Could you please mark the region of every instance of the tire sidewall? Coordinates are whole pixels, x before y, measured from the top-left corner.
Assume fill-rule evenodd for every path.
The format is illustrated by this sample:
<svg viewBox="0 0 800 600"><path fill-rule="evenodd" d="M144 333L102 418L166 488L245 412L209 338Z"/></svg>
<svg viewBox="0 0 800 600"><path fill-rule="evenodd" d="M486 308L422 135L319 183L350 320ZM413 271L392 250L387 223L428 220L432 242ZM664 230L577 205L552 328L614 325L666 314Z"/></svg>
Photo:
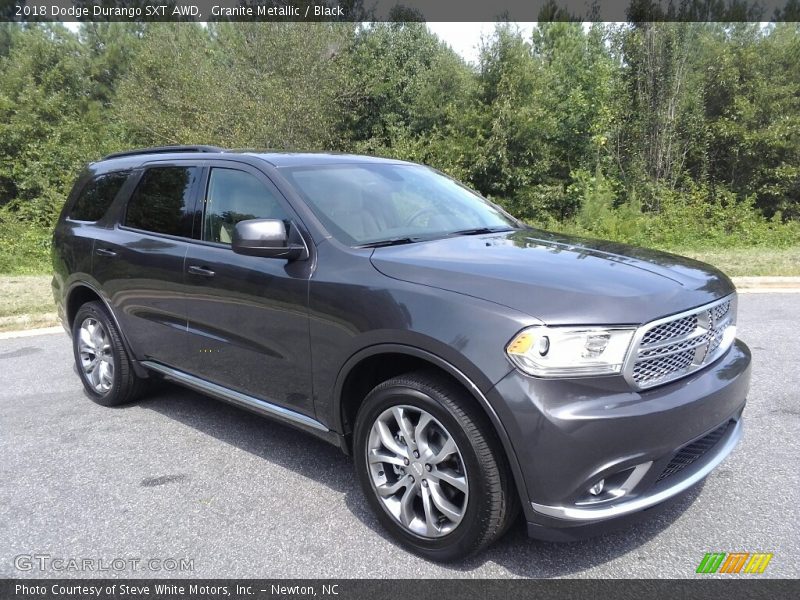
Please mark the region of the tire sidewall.
<svg viewBox="0 0 800 600"><path fill-rule="evenodd" d="M121 387L121 370L120 366L121 360L118 338L113 324L104 310L95 303L89 303L82 306L76 314L73 324L72 336L75 364L86 394L94 401L99 404L109 406L114 405ZM107 334L111 348L114 372L111 388L103 394L98 393L86 376L81 366L79 343L80 330L83 323L87 318L93 318L100 322Z"/></svg>
<svg viewBox="0 0 800 600"><path fill-rule="evenodd" d="M472 552L486 525L480 518L487 493L486 480L471 440L455 416L427 390L399 383L386 386L379 386L368 395L358 416L354 433L353 451L356 470L362 489L372 509L383 526L393 533L400 542L417 552L434 560L444 561L456 559ZM378 416L387 409L398 405L409 405L425 410L437 419L447 430L458 446L465 466L469 488L469 496L466 510L461 522L451 533L439 538L425 538L405 529L384 506L374 487L367 462L366 449L371 428Z"/></svg>

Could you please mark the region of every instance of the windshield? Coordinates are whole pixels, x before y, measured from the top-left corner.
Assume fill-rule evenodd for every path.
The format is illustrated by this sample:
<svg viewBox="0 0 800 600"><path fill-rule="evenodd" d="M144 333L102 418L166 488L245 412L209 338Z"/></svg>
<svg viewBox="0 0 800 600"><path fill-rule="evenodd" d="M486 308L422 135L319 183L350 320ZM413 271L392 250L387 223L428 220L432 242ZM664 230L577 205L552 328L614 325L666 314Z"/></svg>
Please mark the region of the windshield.
<svg viewBox="0 0 800 600"><path fill-rule="evenodd" d="M377 164L338 164L340 165L286 168L281 170L300 193L323 224L337 240L352 247L384 243L407 243L461 234L482 233L519 228L520 224L484 199L451 179L427 167L415 165Z"/></svg>

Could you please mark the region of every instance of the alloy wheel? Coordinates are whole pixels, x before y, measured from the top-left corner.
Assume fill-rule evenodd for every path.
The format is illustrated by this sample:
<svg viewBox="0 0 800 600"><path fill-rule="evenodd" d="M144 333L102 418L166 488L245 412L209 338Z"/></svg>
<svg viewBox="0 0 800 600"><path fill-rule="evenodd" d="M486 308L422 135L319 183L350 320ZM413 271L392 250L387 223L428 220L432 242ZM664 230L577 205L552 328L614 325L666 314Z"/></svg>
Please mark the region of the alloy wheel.
<svg viewBox="0 0 800 600"><path fill-rule="evenodd" d="M82 322L79 332L78 347L81 368L86 379L99 394L106 394L112 387L114 378L114 362L109 334L100 321L92 317L88 317Z"/></svg>
<svg viewBox="0 0 800 600"><path fill-rule="evenodd" d="M366 458L373 488L384 507L403 527L417 535L429 538L437 538L451 533L463 519L469 498L469 489L463 457L453 437L438 420L425 410L413 406L399 405L383 411L372 425L366 450Z"/></svg>

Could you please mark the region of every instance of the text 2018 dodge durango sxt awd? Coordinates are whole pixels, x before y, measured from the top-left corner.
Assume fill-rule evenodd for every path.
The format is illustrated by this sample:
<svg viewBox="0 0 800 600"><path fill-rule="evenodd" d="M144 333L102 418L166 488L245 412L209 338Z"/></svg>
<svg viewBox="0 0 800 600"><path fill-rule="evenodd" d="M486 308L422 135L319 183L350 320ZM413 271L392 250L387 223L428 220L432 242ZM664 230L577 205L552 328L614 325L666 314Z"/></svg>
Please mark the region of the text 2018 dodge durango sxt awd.
<svg viewBox="0 0 800 600"><path fill-rule="evenodd" d="M428 167L401 161L351 155L233 152L203 145L146 149L112 155L88 167L76 183L54 232L54 292L63 323L72 337L77 371L90 398L107 407L134 400L152 379L165 378L315 434L352 454L360 483L379 520L402 544L429 558L449 561L478 551L503 534L522 508L531 537L569 539L623 522L695 485L729 454L739 438L750 373L750 352L735 336L737 297L729 278L705 264L671 255L610 243L555 235L531 228L457 182Z"/></svg>

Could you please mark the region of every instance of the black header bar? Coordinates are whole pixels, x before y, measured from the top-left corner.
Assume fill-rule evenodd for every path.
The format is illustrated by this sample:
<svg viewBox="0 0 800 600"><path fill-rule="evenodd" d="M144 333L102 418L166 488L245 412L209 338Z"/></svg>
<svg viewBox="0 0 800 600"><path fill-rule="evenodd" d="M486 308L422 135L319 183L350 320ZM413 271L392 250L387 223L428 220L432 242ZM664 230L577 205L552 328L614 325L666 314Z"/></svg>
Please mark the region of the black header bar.
<svg viewBox="0 0 800 600"><path fill-rule="evenodd" d="M203 22L223 20L238 21L369 21L490 22L501 20L521 22L565 20L590 21L712 21L735 22L800 21L800 1L794 0L225 0L0 0L0 21L56 21L60 22L101 21L188 21Z"/></svg>

